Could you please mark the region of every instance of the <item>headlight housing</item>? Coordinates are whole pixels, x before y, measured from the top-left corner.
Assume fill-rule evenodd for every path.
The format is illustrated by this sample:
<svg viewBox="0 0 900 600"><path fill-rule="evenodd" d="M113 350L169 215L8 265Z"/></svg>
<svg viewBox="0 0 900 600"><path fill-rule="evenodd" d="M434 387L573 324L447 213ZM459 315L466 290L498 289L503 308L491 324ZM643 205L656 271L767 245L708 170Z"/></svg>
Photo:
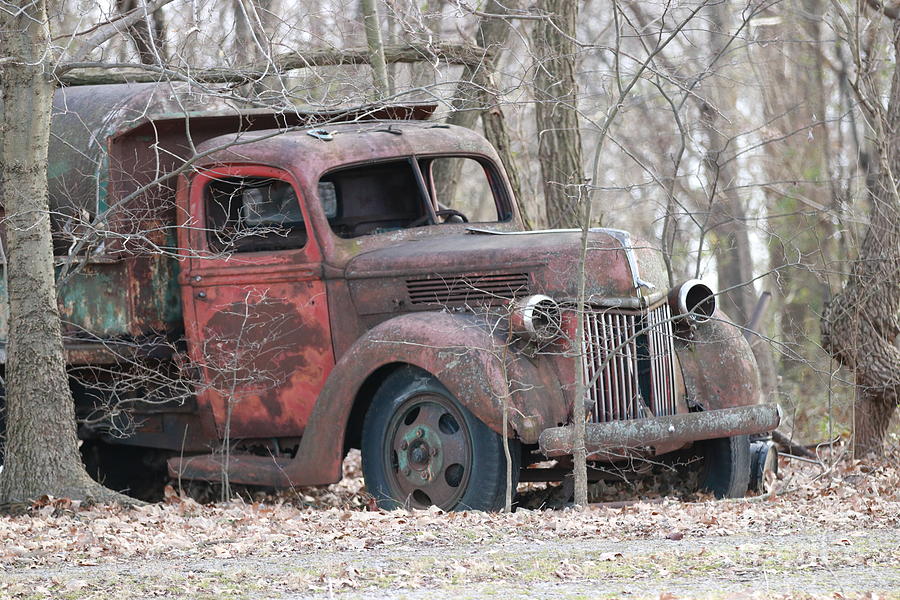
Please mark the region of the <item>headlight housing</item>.
<svg viewBox="0 0 900 600"><path fill-rule="evenodd" d="M561 322L561 313L559 305L551 298L546 295L536 294L515 300L510 315L510 327L513 333L541 341L551 341L562 335Z"/></svg>
<svg viewBox="0 0 900 600"><path fill-rule="evenodd" d="M682 315L698 323L706 322L713 316L717 308L717 296L710 286L697 278L686 281L672 289L669 295L670 305L676 315Z"/></svg>

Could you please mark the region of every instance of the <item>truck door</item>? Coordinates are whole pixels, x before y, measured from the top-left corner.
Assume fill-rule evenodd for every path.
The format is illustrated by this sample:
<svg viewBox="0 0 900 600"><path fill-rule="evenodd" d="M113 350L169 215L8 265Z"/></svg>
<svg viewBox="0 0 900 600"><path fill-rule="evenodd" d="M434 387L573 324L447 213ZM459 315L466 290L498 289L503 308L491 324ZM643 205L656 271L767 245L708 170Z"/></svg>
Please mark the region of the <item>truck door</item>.
<svg viewBox="0 0 900 600"><path fill-rule="evenodd" d="M188 225L180 229L179 242L190 251L180 277L190 358L202 372L198 403L212 410L219 435L235 439L301 436L322 385L334 364L320 250L310 229L307 211L294 177L278 168L238 165L220 167L193 175L187 195Z"/></svg>

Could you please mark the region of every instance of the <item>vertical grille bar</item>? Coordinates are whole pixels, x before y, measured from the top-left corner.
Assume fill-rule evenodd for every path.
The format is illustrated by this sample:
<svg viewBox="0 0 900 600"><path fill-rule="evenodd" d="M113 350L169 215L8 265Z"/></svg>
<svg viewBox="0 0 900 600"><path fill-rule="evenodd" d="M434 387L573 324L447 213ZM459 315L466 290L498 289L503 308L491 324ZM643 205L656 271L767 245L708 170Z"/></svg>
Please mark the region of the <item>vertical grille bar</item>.
<svg viewBox="0 0 900 600"><path fill-rule="evenodd" d="M624 350L624 367L623 371L626 382L628 418L636 418L640 415L637 409L637 396L635 392L636 374L634 371L634 356L632 352L633 337L634 331L634 315L626 315L622 317L625 324L625 331L624 336L626 343Z"/></svg>
<svg viewBox="0 0 900 600"><path fill-rule="evenodd" d="M589 401L594 407L592 418L593 422L602 422L640 418L646 415L640 399L642 386L649 397L644 397L645 405L654 416L675 415L674 358L674 346L672 336L671 310L664 304L643 314L613 312L606 310L589 312L585 317L584 338L582 342L582 355L585 383L590 387L587 391ZM638 338L644 340L647 356L638 353Z"/></svg>
<svg viewBox="0 0 900 600"><path fill-rule="evenodd" d="M597 347L593 342L594 338L588 327L590 317L586 315L583 321L585 328L584 334L581 343L581 357L584 382L587 387L586 392L591 399L595 401L595 394L596 390L590 384L593 378L594 372L594 353ZM599 416L597 413L595 403L595 413L594 418L598 420Z"/></svg>
<svg viewBox="0 0 900 600"><path fill-rule="evenodd" d="M673 325L671 319L671 310L668 304L664 304L664 311L667 321L664 329L668 353L668 357L666 363L668 374L667 380L669 384L669 414L673 416L676 412L675 399L676 394L675 387L675 366L674 362L675 358L673 329Z"/></svg>
<svg viewBox="0 0 900 600"><path fill-rule="evenodd" d="M666 414L667 398L667 373L664 365L666 352L661 328L662 318L661 309L653 310L654 318L654 326L653 330L656 343L655 360L653 366L653 371L657 380L659 395L657 402L657 408L658 414L662 415Z"/></svg>
<svg viewBox="0 0 900 600"><path fill-rule="evenodd" d="M620 315L621 327L621 339L620 344L624 345L620 348L621 364L621 374L623 382L623 395L624 403L625 419L630 419L635 417L634 412L634 397L632 393L631 382L631 366L628 362L631 360L630 343L631 332L628 323L628 315Z"/></svg>
<svg viewBox="0 0 900 600"><path fill-rule="evenodd" d="M662 378L663 374L659 372L659 355L660 351L659 342L659 338L657 330L658 323L656 311L650 311L650 318L650 373L653 378L653 414L658 416L662 403Z"/></svg>
<svg viewBox="0 0 900 600"><path fill-rule="evenodd" d="M661 396L659 405L662 412L661 414L668 414L668 404L670 393L670 375L667 367L668 349L663 329L659 324L655 329L657 337L659 341L659 356L657 362L660 375L661 387ZM657 311L658 323L665 323L665 305Z"/></svg>
<svg viewBox="0 0 900 600"><path fill-rule="evenodd" d="M617 315L617 319L619 323L619 356L620 360L619 369L619 376L621 380L622 395L623 407L622 405L623 419L629 419L631 410L632 399L630 395L630 388L628 380L628 364L627 360L628 354L628 332L626 315Z"/></svg>
<svg viewBox="0 0 900 600"><path fill-rule="evenodd" d="M607 363L606 371L610 382L611 408L610 419L615 420L620 419L619 412L620 403L618 389L618 380L616 376L617 362L615 354L616 334L612 315L604 314L605 333L604 340L606 345Z"/></svg>
<svg viewBox="0 0 900 600"><path fill-rule="evenodd" d="M652 412L657 415L659 411L659 390L657 370L655 367L655 359L657 351L657 342L655 334L655 316L652 310L647 315L646 319L648 352L648 358L650 363L651 395L650 401Z"/></svg>
<svg viewBox="0 0 900 600"><path fill-rule="evenodd" d="M611 376L611 359L609 345L612 334L611 326L608 322L608 315L604 313L600 315L597 321L599 330L602 336L603 350L602 358L605 363L602 376L605 382L605 390L604 401L607 408L605 415L607 421L614 420L615 401L613 383Z"/></svg>
<svg viewBox="0 0 900 600"><path fill-rule="evenodd" d="M600 347L594 344L594 351L592 358L591 381L596 377L596 383L592 386L593 392L593 397L597 419L605 419L608 412L605 405L605 390L606 388L603 374L599 372L603 359L603 355ZM594 341L602 334L598 326L597 318L595 314L589 313L585 321Z"/></svg>
<svg viewBox="0 0 900 600"><path fill-rule="evenodd" d="M614 354L613 373L615 380L617 406L616 413L616 419L621 420L625 418L625 408L624 387L622 379L622 359L621 336L620 315L615 314L611 316L614 334L613 337L613 350Z"/></svg>
<svg viewBox="0 0 900 600"><path fill-rule="evenodd" d="M631 327L630 331L632 336L630 346L632 357L630 364L632 370L633 382L633 388L632 392L636 408L635 413L636 418L644 416L639 402L640 394L638 364L638 356L637 341L636 336L640 320L636 315L631 315Z"/></svg>

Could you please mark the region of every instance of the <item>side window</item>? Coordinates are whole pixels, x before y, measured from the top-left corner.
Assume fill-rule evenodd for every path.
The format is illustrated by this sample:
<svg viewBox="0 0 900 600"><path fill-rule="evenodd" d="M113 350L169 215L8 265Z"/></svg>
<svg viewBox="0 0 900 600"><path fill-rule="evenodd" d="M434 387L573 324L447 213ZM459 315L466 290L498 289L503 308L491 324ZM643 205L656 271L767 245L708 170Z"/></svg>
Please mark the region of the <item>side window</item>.
<svg viewBox="0 0 900 600"><path fill-rule="evenodd" d="M422 225L427 223L427 214L419 185L410 159L343 169L324 175L318 185L318 194L332 230L340 237L350 238Z"/></svg>
<svg viewBox="0 0 900 600"><path fill-rule="evenodd" d="M430 160L430 177L438 211L446 211L445 219L452 219L453 215L449 211L461 213L470 222L489 222L504 221L510 216L495 194L486 167L476 159L467 157L439 157Z"/></svg>
<svg viewBox="0 0 900 600"><path fill-rule="evenodd" d="M242 252L296 249L304 247L307 241L307 234L299 202L293 187L287 182L277 179L258 177L228 177L208 182L205 192L207 238L211 250L222 252Z"/></svg>

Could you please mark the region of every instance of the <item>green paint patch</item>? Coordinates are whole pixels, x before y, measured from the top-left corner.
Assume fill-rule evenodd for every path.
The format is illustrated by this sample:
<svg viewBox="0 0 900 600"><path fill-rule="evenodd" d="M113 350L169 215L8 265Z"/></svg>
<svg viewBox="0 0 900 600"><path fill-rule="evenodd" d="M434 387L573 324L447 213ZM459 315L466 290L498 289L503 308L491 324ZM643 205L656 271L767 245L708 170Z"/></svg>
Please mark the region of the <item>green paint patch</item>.
<svg viewBox="0 0 900 600"><path fill-rule="evenodd" d="M72 168L69 162L65 160L56 160L58 161L53 161L48 164L47 175L48 179L51 179L59 177L67 173Z"/></svg>

